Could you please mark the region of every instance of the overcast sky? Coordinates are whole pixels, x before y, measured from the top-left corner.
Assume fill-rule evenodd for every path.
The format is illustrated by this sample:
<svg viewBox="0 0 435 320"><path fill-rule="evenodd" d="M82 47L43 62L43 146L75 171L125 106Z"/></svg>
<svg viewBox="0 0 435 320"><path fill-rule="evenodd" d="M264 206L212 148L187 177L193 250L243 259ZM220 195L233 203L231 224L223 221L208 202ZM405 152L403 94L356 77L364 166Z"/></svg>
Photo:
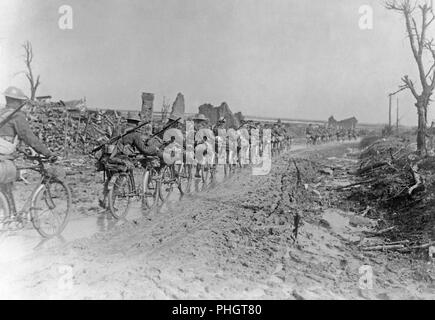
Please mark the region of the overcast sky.
<svg viewBox="0 0 435 320"><path fill-rule="evenodd" d="M49 0L0 0L0 89L16 84L28 91L28 84L23 74L17 72L23 69L21 44L28 39L33 44L35 73L41 74L41 85L37 95L51 94L56 99L70 100L86 96L89 107L139 109L141 102L140 96L142 91L155 93L155 109L159 110L164 96L172 102L179 91L185 95L187 111L195 112L201 103L219 104L225 100L233 111L241 111L245 114L308 119L326 119L333 114L337 120L355 115L361 122L380 123L388 120L388 93L396 90L403 75L408 74L416 79L416 71L405 32L404 22L398 14L384 9L380 0L128 0ZM407 124L416 124L416 113L410 93L406 91L400 94L401 122ZM358 11L361 5L372 5L374 12L373 30L361 30L358 23L361 15ZM73 30L61 30L58 25L59 9L63 5L70 5L73 10Z"/></svg>

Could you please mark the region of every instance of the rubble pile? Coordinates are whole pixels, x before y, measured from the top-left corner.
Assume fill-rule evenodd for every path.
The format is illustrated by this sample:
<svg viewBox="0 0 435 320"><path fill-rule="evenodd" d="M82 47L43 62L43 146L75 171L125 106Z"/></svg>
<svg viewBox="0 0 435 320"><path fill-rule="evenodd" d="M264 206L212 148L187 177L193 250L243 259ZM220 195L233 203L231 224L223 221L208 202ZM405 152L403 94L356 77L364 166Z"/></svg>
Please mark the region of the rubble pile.
<svg viewBox="0 0 435 320"><path fill-rule="evenodd" d="M360 166L357 172L361 184L366 186L365 190L369 193L364 197L376 202L378 206L387 207L398 207L403 205L420 190L410 189L416 184L415 177L416 172L415 163L416 158L410 144L396 138L378 140L367 147L360 153Z"/></svg>
<svg viewBox="0 0 435 320"><path fill-rule="evenodd" d="M358 201L362 207L366 207L365 213L368 217L378 219L380 228L388 231L383 235L394 240L404 240L419 243L427 243L435 240L435 217L434 213L435 195L435 157L419 157L413 147L407 140L396 137L377 140L361 151L360 158L360 166L356 173L358 178L352 189L350 198Z"/></svg>
<svg viewBox="0 0 435 320"><path fill-rule="evenodd" d="M45 145L53 151L57 153L63 152L66 145L70 149L74 149L78 148L79 140L77 135L72 135L71 133L80 131L80 126L79 121L75 121L69 116L68 112L64 106L50 103L51 104L42 104L34 106L32 108L27 114L32 131L37 135L39 139L43 141Z"/></svg>
<svg viewBox="0 0 435 320"><path fill-rule="evenodd" d="M49 149L60 155L67 156L70 154L83 154L88 152L94 147L106 140L111 136L114 125L117 120L114 112L106 111L96 112L74 108L70 108L64 104L60 103L39 103L31 106L27 113L26 113L32 130L44 143Z"/></svg>

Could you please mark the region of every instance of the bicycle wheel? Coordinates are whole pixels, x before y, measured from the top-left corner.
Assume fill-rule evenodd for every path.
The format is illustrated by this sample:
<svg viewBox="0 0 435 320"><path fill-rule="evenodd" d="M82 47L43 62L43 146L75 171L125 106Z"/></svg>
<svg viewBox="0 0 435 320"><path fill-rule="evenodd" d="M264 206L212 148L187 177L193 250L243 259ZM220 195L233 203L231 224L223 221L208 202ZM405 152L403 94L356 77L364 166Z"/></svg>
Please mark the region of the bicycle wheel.
<svg viewBox="0 0 435 320"><path fill-rule="evenodd" d="M159 195L161 201L164 202L168 199L174 188L176 181L173 170L175 168L172 166L165 166L161 174L160 186Z"/></svg>
<svg viewBox="0 0 435 320"><path fill-rule="evenodd" d="M158 181L157 172L153 169L147 169L144 174L142 182L142 188L143 192L142 199L142 203L148 208L153 208L156 206L159 195L159 185Z"/></svg>
<svg viewBox="0 0 435 320"><path fill-rule="evenodd" d="M108 195L109 210L114 218L119 219L123 218L127 215L133 196L133 188L131 180L129 174L122 173L112 178L114 180L114 184L110 189Z"/></svg>
<svg viewBox="0 0 435 320"><path fill-rule="evenodd" d="M208 164L204 165L203 164L201 171L201 175L204 185L206 185L210 182L211 170L211 166Z"/></svg>
<svg viewBox="0 0 435 320"><path fill-rule="evenodd" d="M194 188L196 192L202 191L206 186L208 178L208 170L205 170L205 165L199 164L197 164L197 166L195 169Z"/></svg>
<svg viewBox="0 0 435 320"><path fill-rule="evenodd" d="M178 188L181 194L184 194L189 193L190 189L191 173L191 166L187 164L177 164L176 167L178 175L177 180Z"/></svg>
<svg viewBox="0 0 435 320"><path fill-rule="evenodd" d="M71 192L67 184L59 180L51 180L48 182L40 185L35 191L32 197L31 206L30 210L32 223L34 227L41 236L45 238L50 238L60 234L66 226L68 222L71 209Z"/></svg>

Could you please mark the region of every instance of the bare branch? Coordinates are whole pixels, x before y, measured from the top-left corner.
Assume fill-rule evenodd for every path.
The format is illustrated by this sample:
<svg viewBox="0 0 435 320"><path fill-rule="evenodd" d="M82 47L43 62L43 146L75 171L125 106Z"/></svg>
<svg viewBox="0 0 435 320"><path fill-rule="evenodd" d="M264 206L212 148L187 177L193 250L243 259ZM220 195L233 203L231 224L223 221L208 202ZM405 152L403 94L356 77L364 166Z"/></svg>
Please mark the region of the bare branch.
<svg viewBox="0 0 435 320"><path fill-rule="evenodd" d="M414 83L409 78L406 74L402 79L405 85L404 84L404 88L409 88L411 92L416 99L418 99L419 96L415 89Z"/></svg>
<svg viewBox="0 0 435 320"><path fill-rule="evenodd" d="M37 78L36 82L34 86L34 87L35 92L37 88L38 88L40 84L40 75L38 75Z"/></svg>
<svg viewBox="0 0 435 320"><path fill-rule="evenodd" d="M432 93L435 88L435 49L433 45L433 40L427 40L428 27L435 21L435 16L432 3L429 6L427 2L417 6L418 1L413 1L414 5L412 8L410 0L387 0L385 7L390 10L398 11L405 19L406 32L409 39L411 50L418 68L419 77L422 90L419 94L412 80L406 75L401 79L404 84L398 88L402 89L409 89L416 100L415 106L417 107L418 115L418 123L417 146L418 151L424 152L425 148L425 131L427 120L427 109L430 102ZM424 50L428 50L433 60L432 63L427 65L429 71L425 72L425 67ZM421 21L420 30L418 28L417 21ZM415 11L416 7L420 10Z"/></svg>
<svg viewBox="0 0 435 320"><path fill-rule="evenodd" d="M35 82L33 73L32 68L32 63L34 56L32 46L30 42L26 41L22 46L24 50L24 55L23 55L25 66L26 64L27 70L25 73L26 76L29 81L30 85L30 100L34 100L36 93L38 86L39 88L40 82L40 76L37 77L36 82Z"/></svg>

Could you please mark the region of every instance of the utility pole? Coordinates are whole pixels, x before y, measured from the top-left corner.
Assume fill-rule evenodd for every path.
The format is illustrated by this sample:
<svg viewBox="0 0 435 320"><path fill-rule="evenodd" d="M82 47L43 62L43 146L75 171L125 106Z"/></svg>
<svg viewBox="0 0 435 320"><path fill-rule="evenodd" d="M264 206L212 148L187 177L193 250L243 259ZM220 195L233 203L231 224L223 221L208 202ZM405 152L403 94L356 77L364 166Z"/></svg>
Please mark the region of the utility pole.
<svg viewBox="0 0 435 320"><path fill-rule="evenodd" d="M401 87L400 89L392 93L390 93L388 94L389 98L389 127L388 125L389 130L392 130L392 96L393 96L402 91L406 89L406 87ZM398 99L397 101L397 113L398 111ZM397 129L398 127L397 123L396 122ZM397 122L399 121L395 121Z"/></svg>
<svg viewBox="0 0 435 320"><path fill-rule="evenodd" d="M391 117L392 101L392 95L394 94L389 94L389 123L388 121L389 125L389 128L391 128Z"/></svg>
<svg viewBox="0 0 435 320"><path fill-rule="evenodd" d="M398 134L399 132L399 98L397 97L396 115L396 130Z"/></svg>

